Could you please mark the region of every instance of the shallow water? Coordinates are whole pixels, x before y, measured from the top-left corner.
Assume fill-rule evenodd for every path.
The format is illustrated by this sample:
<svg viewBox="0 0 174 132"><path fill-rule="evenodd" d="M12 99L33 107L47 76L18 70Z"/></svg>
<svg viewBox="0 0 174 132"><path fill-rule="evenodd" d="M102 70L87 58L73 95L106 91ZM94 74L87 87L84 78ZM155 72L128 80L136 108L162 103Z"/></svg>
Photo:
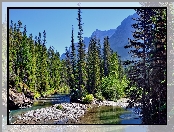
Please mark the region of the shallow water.
<svg viewBox="0 0 174 132"><path fill-rule="evenodd" d="M32 107L27 108L23 109L11 110L10 114L9 115L9 123L13 123L16 119L17 116L27 112L33 110L44 108L51 106L55 104L62 103L70 103L70 97L63 94L56 94L58 95L53 95L49 97L39 100L35 102L34 103ZM12 118L13 117L15 118Z"/></svg>
<svg viewBox="0 0 174 132"><path fill-rule="evenodd" d="M116 124L141 124L141 118L138 116L139 115L134 113L134 108L133 108L126 110L123 108L115 106L104 106L100 107L97 107L93 108L87 112L86 112L84 116L80 118L80 120L77 124ZM24 109L12 110L10 114L10 123L12 123L18 118L13 118L11 117L16 117L21 114L29 111L47 107L51 106L58 103L70 103L70 97L63 95L53 95L53 96L40 100L34 103L34 104L32 107ZM43 103L44 102L46 103Z"/></svg>
<svg viewBox="0 0 174 132"><path fill-rule="evenodd" d="M135 109L134 108L130 108L126 110L126 109L121 107L115 106L100 106L102 107L97 107L93 108L87 112L86 112L84 116L79 119L81 120L77 123L84 124L127 124L131 125L136 124L141 124L142 122L141 116L133 111L135 111Z"/></svg>
<svg viewBox="0 0 174 132"><path fill-rule="evenodd" d="M81 120L77 123L84 124L119 124L121 123L120 116L121 114L125 113L129 113L129 111L127 111L124 109L120 107L114 106L101 106L99 107L95 107L86 112L84 116L79 119Z"/></svg>

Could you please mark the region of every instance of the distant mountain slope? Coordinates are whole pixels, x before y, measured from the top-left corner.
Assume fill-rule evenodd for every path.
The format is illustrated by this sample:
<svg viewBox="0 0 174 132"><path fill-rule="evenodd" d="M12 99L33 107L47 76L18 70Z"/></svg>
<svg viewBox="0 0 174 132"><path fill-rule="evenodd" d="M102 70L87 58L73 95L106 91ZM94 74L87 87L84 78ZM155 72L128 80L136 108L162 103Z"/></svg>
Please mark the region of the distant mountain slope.
<svg viewBox="0 0 174 132"><path fill-rule="evenodd" d="M124 46L128 44L128 38L133 39L132 31L134 31L134 29L130 26L135 23L135 20L132 20L132 18L136 18L139 16L136 13L134 14L129 16L122 21L120 26L118 26L115 32L110 38L109 40L111 48L115 51L120 55L122 59L130 58L130 55L127 53L131 50L129 49L125 49Z"/></svg>
<svg viewBox="0 0 174 132"><path fill-rule="evenodd" d="M114 33L115 33L116 29L112 29L105 31L107 30L103 31L96 29L96 31L94 31L90 37L84 37L84 41L86 48L87 51L89 44L91 38L95 36L96 36L96 38L100 39L101 45L103 45L103 41L105 36L111 37ZM65 59L65 54L64 52L61 56L61 59ZM75 43L76 48L78 44L79 43ZM76 54L77 52L77 47L76 49Z"/></svg>
<svg viewBox="0 0 174 132"><path fill-rule="evenodd" d="M84 37L84 41L86 46L86 50L87 50L91 37L94 37L96 34L96 36L99 40L100 38L101 46L103 46L103 41L105 36L108 36L109 38L110 45L113 50L114 51L118 52L122 59L123 60L130 58L130 54L129 56L128 51L130 51L130 49L125 49L124 47L127 43L128 45L128 38L133 38L132 35L132 31L134 31L131 25L136 22L131 18L136 18L139 16L136 13L132 15L130 15L121 22L121 26L120 24L116 29L112 29L103 31L96 29L96 31L94 31L90 37ZM64 52L61 56L61 59L65 59L65 54ZM77 46L77 44L79 43L75 43L76 48ZM76 54L77 52L77 47L76 49Z"/></svg>

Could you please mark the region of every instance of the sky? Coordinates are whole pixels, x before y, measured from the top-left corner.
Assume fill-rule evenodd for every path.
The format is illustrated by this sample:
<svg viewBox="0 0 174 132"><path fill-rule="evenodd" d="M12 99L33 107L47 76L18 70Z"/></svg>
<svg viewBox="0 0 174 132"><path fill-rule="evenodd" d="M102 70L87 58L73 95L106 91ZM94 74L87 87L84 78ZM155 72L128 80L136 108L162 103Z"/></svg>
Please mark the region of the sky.
<svg viewBox="0 0 174 132"><path fill-rule="evenodd" d="M10 9L9 14L9 20L14 22L12 23L17 23L19 19L24 27L25 24L27 28L27 32L28 36L31 32L34 37L38 36L39 32L41 32L43 37L43 32L45 29L46 33L47 47L52 46L61 54L65 52L65 46L69 47L71 43L71 38L72 26L73 24L74 32L74 38L75 42L78 42L77 34L78 32L78 26L77 13L78 9ZM126 17L135 13L136 12L132 9L82 9L82 14L81 12L82 18L82 22L84 23L83 28L83 37L90 37L93 32L97 29L102 31L112 29L116 29Z"/></svg>
<svg viewBox="0 0 174 132"><path fill-rule="evenodd" d="M78 5L79 3L81 7L141 7L141 6L139 2L2 2L2 22L4 22L5 17L7 14L7 7L78 7Z"/></svg>
<svg viewBox="0 0 174 132"><path fill-rule="evenodd" d="M78 42L77 38L78 28L77 26L78 22L76 18L77 18L77 9L71 10L32 10L34 9L28 10L20 10L14 9L16 10L11 10L9 16L9 20L13 20L14 23L17 23L18 20L21 20L23 24L27 26L27 34L33 33L33 36L38 36L39 32L43 33L44 29L46 31L47 41L46 45L47 47L52 46L61 54L65 52L65 46L69 47L71 43L71 33L72 25L74 25L74 36L75 42ZM91 35L96 29L103 30L115 29L116 27L120 25L121 21L127 17L128 16L133 14L135 10L82 10L82 21L84 24L83 28L84 32L83 37L90 37ZM98 7L96 6L103 7L138 7L142 6L138 3L140 2L2 2L2 23L3 23L7 15L7 7L77 7L79 3L81 7Z"/></svg>

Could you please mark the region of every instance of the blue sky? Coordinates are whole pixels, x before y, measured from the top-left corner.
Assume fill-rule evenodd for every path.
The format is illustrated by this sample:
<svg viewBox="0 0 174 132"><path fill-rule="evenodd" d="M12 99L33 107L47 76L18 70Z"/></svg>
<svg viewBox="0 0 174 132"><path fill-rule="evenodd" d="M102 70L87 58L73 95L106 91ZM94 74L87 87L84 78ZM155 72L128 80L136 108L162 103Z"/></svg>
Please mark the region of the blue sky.
<svg viewBox="0 0 174 132"><path fill-rule="evenodd" d="M65 47L67 46L69 47L71 43L71 33L72 25L74 25L74 38L76 43L78 41L77 36L78 29L77 24L78 26L77 15L77 9L10 9L9 16L9 21L13 20L14 24L15 23L19 20L21 20L22 24L27 26L27 34L33 33L33 36L38 36L39 32L43 33L44 29L46 32L47 47L52 46L61 54L65 52ZM83 28L84 32L83 37L90 37L93 32L97 29L102 30L106 30L113 29L117 28L125 18L131 15L136 12L132 9L82 9L82 21L84 24Z"/></svg>
<svg viewBox="0 0 174 132"><path fill-rule="evenodd" d="M78 29L77 24L78 26L77 15L77 9L10 9L9 14L9 21L13 20L14 24L18 22L18 20L21 20L22 24L27 26L27 34L28 34L32 33L34 37L38 36L39 32L43 33L44 29L46 32L47 48L49 48L49 46L52 46L61 54L65 52L65 46L69 47L71 43L71 34L72 24L74 27L74 38L76 43L78 41L77 36ZM132 9L82 9L82 22L84 23L83 28L84 32L83 37L90 37L93 32L97 29L101 30L105 30L114 29L118 27L124 19L136 12Z"/></svg>
<svg viewBox="0 0 174 132"><path fill-rule="evenodd" d="M38 35L39 32L43 32L43 30L46 30L47 36L47 47L52 46L62 54L65 50L65 47L70 45L71 35L71 26L73 23L75 31L74 37L76 42L77 42L77 19L76 21L77 15L77 10L61 13L51 11L51 13L48 13L44 14L40 11L36 12L32 12L32 10L24 12L25 11L23 11L16 10L11 12L10 19L12 19L15 23L19 20L21 20L23 24L23 25L27 25L27 30L29 35L32 32L33 36ZM103 14L98 11L97 10L92 13L88 12L89 11L82 10L82 16L84 25L83 30L84 28L84 37L88 37L93 33L91 32L95 31L97 27L100 30L108 30L114 28L116 28L119 24L120 26L121 21L129 15L132 15L134 11L126 10L128 11L121 12L117 10L116 13L115 13L111 11L107 15L109 16L103 15L107 13L104 12ZM2 2L2 21L3 23L7 14L7 7L78 7L78 2ZM141 7L141 5L137 2L80 2L80 6L83 7ZM89 21L89 17L94 18L96 19L90 19ZM28 17L25 16L26 12L28 15ZM112 16L111 19L107 19L111 16ZM65 20L68 20L65 24ZM92 22L92 27L91 25Z"/></svg>

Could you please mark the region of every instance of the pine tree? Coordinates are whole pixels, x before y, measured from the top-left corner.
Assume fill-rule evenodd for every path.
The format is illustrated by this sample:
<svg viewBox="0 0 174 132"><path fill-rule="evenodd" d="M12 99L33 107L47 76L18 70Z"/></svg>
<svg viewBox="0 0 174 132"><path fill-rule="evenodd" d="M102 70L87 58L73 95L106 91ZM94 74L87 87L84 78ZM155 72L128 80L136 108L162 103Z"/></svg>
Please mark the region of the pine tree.
<svg viewBox="0 0 174 132"><path fill-rule="evenodd" d="M30 47L29 40L27 38L26 31L27 33L26 26L25 24L23 34L23 39L22 43L23 53L22 52L23 56L22 54L23 64L22 63L24 71L23 82L28 86L30 86L30 81L31 75L30 77L31 72L32 68L31 70L32 64L32 55L30 51Z"/></svg>
<svg viewBox="0 0 174 132"><path fill-rule="evenodd" d="M46 45L46 34L45 29L43 33L43 38L42 51L42 55L41 60L42 58L41 72L42 74L41 75L42 79L41 84L41 90L43 93L41 94L43 94L48 90L49 90L50 87L49 84L48 80L49 82L48 77L49 76L48 69L48 63L47 59L48 59L47 49L45 43Z"/></svg>
<svg viewBox="0 0 174 132"><path fill-rule="evenodd" d="M54 62L53 64L54 66L54 73L52 70L53 73L54 82L53 80L54 83L55 91L58 92L60 88L61 74L61 65L60 56L59 52L56 51L53 58Z"/></svg>
<svg viewBox="0 0 174 132"><path fill-rule="evenodd" d="M87 79L88 77L87 82L87 89L88 93L92 94L90 93L92 93L91 87L92 89L92 79L93 73L92 75L93 70L92 72L93 67L91 66L93 66L92 63L93 59L92 61L92 44L90 44L89 43L87 55L86 57L87 61L87 67L86 65L87 69L86 68L87 75ZM90 42L91 43L91 39Z"/></svg>
<svg viewBox="0 0 174 132"><path fill-rule="evenodd" d="M152 80L155 85L151 86L156 89L152 89L153 94L154 93L157 93L157 97L153 98L153 99L155 106L153 107L153 111L156 107L156 111L153 113L158 112L158 117L157 123L162 124L164 123L165 124L167 120L166 118L167 106L166 108L167 96L167 82L166 78L167 66L166 68L167 53L166 49L167 43L167 24L166 13L166 9L157 9L153 11L156 17L156 19L153 19L154 29L153 35L155 36L153 43L155 47L152 51L154 53L151 55L152 67L152 73L156 74L157 76L156 78L152 78ZM163 109L163 110L161 109L162 107Z"/></svg>
<svg viewBox="0 0 174 132"><path fill-rule="evenodd" d="M24 71L22 64L23 64L22 53L23 53L22 48L22 32L19 30L22 29L22 22L20 21L18 21L18 25L15 24L14 27L14 29L16 33L15 37L16 35L17 48L16 46L17 54L17 59L16 64L17 62L16 67L17 67L16 70L17 74L16 79L15 83L16 81L16 85L17 85L21 82L22 82Z"/></svg>
<svg viewBox="0 0 174 132"><path fill-rule="evenodd" d="M68 48L66 47L65 51L66 49L65 57L66 55L65 61L67 69L67 71L68 77L67 75L68 79L67 77L68 82L67 83L71 90L74 88L73 81L74 83L73 73L72 75L73 71L70 58L70 54Z"/></svg>
<svg viewBox="0 0 174 132"><path fill-rule="evenodd" d="M55 55L53 47L50 46L48 50L48 65L49 79L49 84L51 89L56 89L55 86L54 77L55 79L54 72L56 72L54 68L55 66L54 60L55 62L54 58L55 59L54 55Z"/></svg>
<svg viewBox="0 0 174 132"><path fill-rule="evenodd" d="M70 57L72 68L72 76L71 74L73 82L72 83L73 89L76 89L77 87L77 82L76 78L77 76L76 75L77 71L76 66L77 66L76 62L77 64L76 59L75 47L74 42L74 33L73 24L72 27L72 33L71 40L72 38L71 43L71 48L70 52L71 50Z"/></svg>
<svg viewBox="0 0 174 132"><path fill-rule="evenodd" d="M36 64L36 70L35 68L36 72L36 75L35 73L36 77L36 78L35 82L36 80L35 89L36 94L39 94L40 96L40 92L39 92L41 88L41 70L40 72L41 68L41 64L42 60L41 59L42 47L40 43L39 44L40 40L39 42L39 37L35 36L34 47L35 45L35 50Z"/></svg>
<svg viewBox="0 0 174 132"><path fill-rule="evenodd" d="M104 75L103 67L102 63L102 59L101 48L100 40L98 38L97 42L98 56L99 60L100 72L100 84L102 80L102 78Z"/></svg>
<svg viewBox="0 0 174 132"><path fill-rule="evenodd" d="M103 54L103 62L104 76L108 76L109 74L109 65L111 53L111 49L109 44L109 40L108 36L104 38Z"/></svg>
<svg viewBox="0 0 174 132"><path fill-rule="evenodd" d="M78 53L77 58L78 56L77 63L77 75L78 73L77 78L78 82L77 87L79 91L79 99L81 99L85 90L86 84L86 80L85 65L86 65L85 62L85 44L84 44L82 35L83 33L82 25L83 25L81 21L82 17L81 19L81 11L82 10L78 9L78 16L77 21L78 19L78 25L79 29L78 36L79 41L78 46Z"/></svg>
<svg viewBox="0 0 174 132"><path fill-rule="evenodd" d="M119 57L116 52L113 52L113 54L111 54L109 64L109 71L110 71L108 76L104 77L102 80L102 90L101 88L104 97L107 99L111 100L115 100L114 101L124 96L124 92L126 87L128 86L129 82L127 79L127 78L124 74L123 76L122 65L120 63Z"/></svg>
<svg viewBox="0 0 174 132"><path fill-rule="evenodd" d="M60 90L59 88L60 93L66 92L65 91L65 89L68 88L69 90L68 81L68 72L66 64L66 62L67 61L63 60L61 62L61 66L60 73L61 71L60 76L61 76L60 83Z"/></svg>
<svg viewBox="0 0 174 132"><path fill-rule="evenodd" d="M88 50L87 63L87 71L88 75L87 88L89 93L92 94L97 93L99 90L99 86L101 82L100 81L101 77L100 79L100 62L99 53L97 45L97 41L96 38L92 38L90 42Z"/></svg>
<svg viewBox="0 0 174 132"><path fill-rule="evenodd" d="M31 71L29 77L30 82L29 86L31 91L35 93L36 93L37 89L36 88L36 79L37 81L36 74L36 68L37 70L36 63L37 55L36 50L36 46L34 44L33 37L31 33L29 36L29 39L30 51L32 59L31 60L31 70L30 68Z"/></svg>
<svg viewBox="0 0 174 132"><path fill-rule="evenodd" d="M150 32L151 27L149 27L147 23L149 22L149 16L148 14L152 13L147 9L148 10L141 9L137 9L136 11L137 13L140 17L136 19L133 19L140 23L136 23L131 26L134 28L135 28L135 32L133 34L133 38L134 36L135 40L130 40L130 45L125 46L125 48L135 47L134 48L134 50L131 50L131 53L133 53L133 57L137 57L141 59L136 59L139 61L132 61L136 67L133 67L138 71L135 71L132 73L133 77L132 82L134 79L134 83L137 82L138 82L137 88L138 87L143 87L143 93L142 97L143 103L143 112L145 112L145 103L146 105L145 98L145 94L147 89L146 78L147 80L146 72L147 68L146 66L147 54L146 54L148 50L147 36L144 35L149 35L149 30ZM133 99L135 100L136 96L135 95ZM147 14L146 11L149 11ZM140 41L141 40L143 41ZM145 117L145 114L144 115Z"/></svg>
<svg viewBox="0 0 174 132"><path fill-rule="evenodd" d="M160 92L158 88L153 86L152 83L158 83L155 81L159 79L155 78L151 79L149 77L153 75L150 75L151 71L157 71L155 70L158 66L156 62L161 60L157 59L152 56L156 56L157 50L156 52L155 44L157 41L158 45L160 41L165 41L164 40L162 40L166 38L161 38L159 39L156 34L160 35L159 34L158 28L156 28L157 24L153 22L159 19L159 15L163 15L156 12L158 12L155 8L154 10L150 9L136 9L137 13L140 17L135 20L139 23L133 24L133 26L135 29L133 36L136 40L130 40L130 45L125 46L125 48L127 48L134 47L135 49L130 51L137 57L140 58L138 61L132 61L134 64L134 69L137 71L132 71L132 73L131 73L133 77L131 80L138 85L137 86L141 89L142 86L143 90L142 98L143 104L143 122L146 124L152 121L154 123L153 119L152 118L149 113L153 113L153 108L150 102L151 98L152 99L152 103L155 104L153 101L157 100L156 99L156 98L153 94L154 92L152 91L156 90ZM164 29L165 27L165 23L164 20L161 24L163 23ZM163 31L164 32L163 36L165 37L165 29ZM137 97L138 96L134 96L134 101ZM163 44L163 49L165 49ZM152 64L156 64L154 65L152 67ZM164 73L162 76L164 77ZM155 74L155 72L152 73ZM141 41L138 40L143 40ZM164 50L163 53L165 52Z"/></svg>
<svg viewBox="0 0 174 132"><path fill-rule="evenodd" d="M58 51L54 52L54 50L51 46L47 51L46 44L46 33L44 30L43 35L43 40L41 40L41 34L40 32L38 37L36 36L34 41L31 33L28 38L27 33L26 26L22 27L22 23L21 21L18 21L18 24L14 24L11 20L11 25L9 31L9 37L10 35L9 44L9 77L10 75L9 81L10 85L17 88L18 92L21 92L22 88L21 85L19 88L18 84L22 84L25 83L28 89L35 94L35 97L41 97L39 96L54 94L55 92L66 93L64 92L69 93L69 81L72 82L76 79L70 81L71 77L68 76L72 74L73 73L68 71L73 71L72 67L67 68L68 64L72 65L71 64L71 59L69 55L68 56L69 64L64 61L60 62L60 55ZM20 31L23 27L23 32ZM76 67L74 67L74 72L76 69ZM71 83L71 87L73 86Z"/></svg>
<svg viewBox="0 0 174 132"><path fill-rule="evenodd" d="M16 33L13 26L13 21L11 21L11 23L9 31L9 78L12 79L13 77L13 76L17 75L17 70L16 72L17 68L16 66L17 56L17 49L16 51L17 46L17 44L16 46L17 41L15 37L16 34L14 33ZM12 80L15 81L15 79Z"/></svg>

